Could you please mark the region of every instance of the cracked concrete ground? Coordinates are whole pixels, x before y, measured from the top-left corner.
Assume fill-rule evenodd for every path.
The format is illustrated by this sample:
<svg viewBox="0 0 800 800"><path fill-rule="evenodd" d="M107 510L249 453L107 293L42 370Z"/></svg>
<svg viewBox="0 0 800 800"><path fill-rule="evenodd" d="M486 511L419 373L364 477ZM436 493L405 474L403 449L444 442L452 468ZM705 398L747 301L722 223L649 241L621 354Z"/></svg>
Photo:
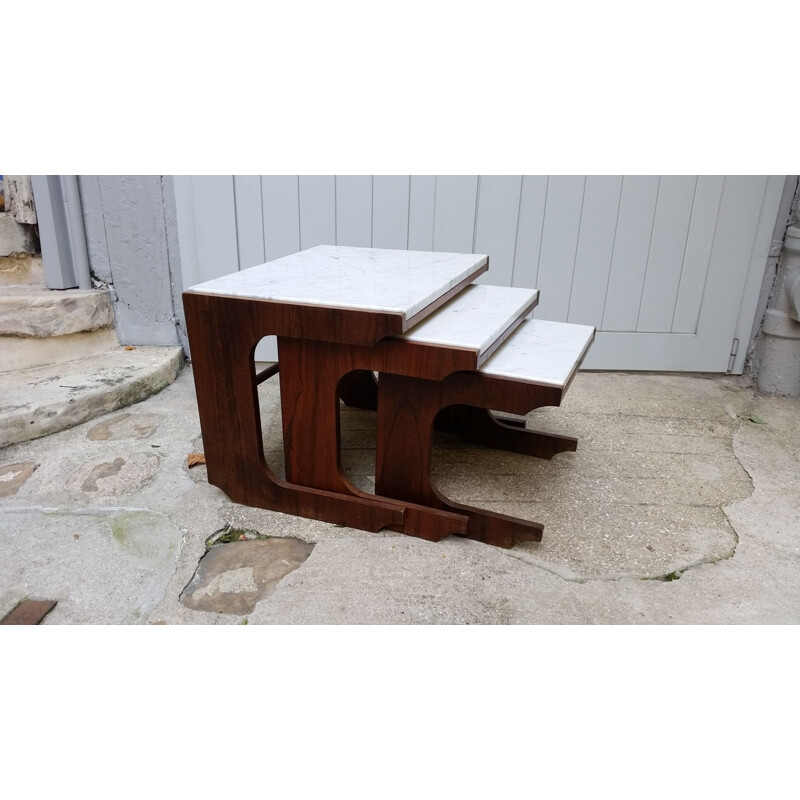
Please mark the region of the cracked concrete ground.
<svg viewBox="0 0 800 800"><path fill-rule="evenodd" d="M544 541L504 550L452 536L436 544L389 532L371 533L234 504L206 481L205 467L186 468L188 453L203 450L190 367L174 383L148 400L56 434L0 449L0 618L24 598L59 601L43 623L290 624L653 624L798 623L800 608L800 400L762 396L743 379L733 377L580 372L560 408L539 410L528 416L528 427L579 437L578 450L547 461L466 445L444 435L437 439L435 477L442 492L453 498L544 523ZM248 553L265 550L254 542L236 552L230 576L216 575L203 587L203 608L191 608L180 596L198 574L210 537L239 529L258 539L292 537L315 547L273 579L261 582L270 589L259 595L252 575L268 575L265 565L248 567ZM354 484L368 490L373 487L374 414L342 409L343 466ZM278 379L260 386L266 457L280 475L281 446ZM249 592L252 610L242 613L236 586Z"/></svg>

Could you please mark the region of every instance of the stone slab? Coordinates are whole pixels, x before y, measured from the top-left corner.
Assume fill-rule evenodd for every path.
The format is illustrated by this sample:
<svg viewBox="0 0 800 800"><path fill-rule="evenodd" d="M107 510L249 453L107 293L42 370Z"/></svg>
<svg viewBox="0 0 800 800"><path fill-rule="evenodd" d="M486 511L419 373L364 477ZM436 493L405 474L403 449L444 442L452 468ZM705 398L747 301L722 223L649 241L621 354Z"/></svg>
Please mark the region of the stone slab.
<svg viewBox="0 0 800 800"><path fill-rule="evenodd" d="M0 257L6 257L16 254L35 253L39 252L38 243L34 227L29 225L23 225L16 221L10 212L0 212Z"/></svg>
<svg viewBox="0 0 800 800"><path fill-rule="evenodd" d="M0 447L50 434L144 399L175 380L183 365L183 350L178 347L138 347L131 350L116 347L97 355L41 368L0 374Z"/></svg>
<svg viewBox="0 0 800 800"><path fill-rule="evenodd" d="M59 336L37 337L0 336L0 373L33 369L61 363L103 353L120 345L113 327L85 333L76 333Z"/></svg>
<svg viewBox="0 0 800 800"><path fill-rule="evenodd" d="M0 290L0 336L37 337L51 337L93 331L113 325L114 319L108 290L80 289L54 290L37 287L15 287Z"/></svg>
<svg viewBox="0 0 800 800"><path fill-rule="evenodd" d="M250 613L259 601L273 593L281 580L300 566L310 555L314 545L295 538L279 537L249 541L231 542L214 545L201 560L196 573L181 595L180 601L189 608L219 613L241 615Z"/></svg>

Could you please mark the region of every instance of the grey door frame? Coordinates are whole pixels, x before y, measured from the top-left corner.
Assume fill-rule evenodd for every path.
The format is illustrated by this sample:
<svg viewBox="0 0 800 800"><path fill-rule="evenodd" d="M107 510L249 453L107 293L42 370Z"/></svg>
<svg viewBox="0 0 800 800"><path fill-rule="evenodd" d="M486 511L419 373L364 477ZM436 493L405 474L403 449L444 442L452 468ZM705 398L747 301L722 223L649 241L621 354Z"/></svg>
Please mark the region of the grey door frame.
<svg viewBox="0 0 800 800"><path fill-rule="evenodd" d="M81 199L77 175L39 175L30 177L35 201L42 254L42 265L46 285L52 289L67 289L72 288L91 289L92 285L83 219Z"/></svg>

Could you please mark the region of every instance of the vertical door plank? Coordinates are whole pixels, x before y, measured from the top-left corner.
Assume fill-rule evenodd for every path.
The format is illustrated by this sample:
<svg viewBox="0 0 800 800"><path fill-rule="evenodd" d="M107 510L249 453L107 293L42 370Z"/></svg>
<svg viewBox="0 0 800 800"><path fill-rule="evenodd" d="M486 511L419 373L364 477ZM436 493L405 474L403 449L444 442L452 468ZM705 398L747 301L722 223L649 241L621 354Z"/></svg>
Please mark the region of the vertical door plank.
<svg viewBox="0 0 800 800"><path fill-rule="evenodd" d="M412 176L410 180L408 250L433 251L436 186L436 176Z"/></svg>
<svg viewBox="0 0 800 800"><path fill-rule="evenodd" d="M199 274L194 205L193 177L188 175L179 176L175 175L173 179L176 209L176 222L180 253L180 269L182 281L182 291L200 282Z"/></svg>
<svg viewBox="0 0 800 800"><path fill-rule="evenodd" d="M336 245L362 247L370 247L372 238L372 176L335 176L336 196Z"/></svg>
<svg viewBox="0 0 800 800"><path fill-rule="evenodd" d="M576 255L585 185L585 176L553 176L549 179L540 253L540 259L536 289L540 289L540 297L535 316L548 320L566 321Z"/></svg>
<svg viewBox="0 0 800 800"><path fill-rule="evenodd" d="M695 333L697 326L720 204L724 180L724 176L699 176L695 196L688 234L686 248L671 328L672 333Z"/></svg>
<svg viewBox="0 0 800 800"><path fill-rule="evenodd" d="M538 273L542 231L543 227L549 178L545 176L523 176L521 190L512 285L527 288L536 288Z"/></svg>
<svg viewBox="0 0 800 800"><path fill-rule="evenodd" d="M475 252L488 254L490 258L490 269L475 282L496 285L510 286L513 273L517 226L520 202L521 176L481 176L479 180L477 209L475 229Z"/></svg>
<svg viewBox="0 0 800 800"><path fill-rule="evenodd" d="M587 176L586 184L568 315L568 322L591 325L599 328L602 324L603 310L612 258L622 184L622 176Z"/></svg>
<svg viewBox="0 0 800 800"><path fill-rule="evenodd" d="M373 177L372 238L372 246L377 248L396 249L408 249L410 176L383 176L377 175Z"/></svg>
<svg viewBox="0 0 800 800"><path fill-rule="evenodd" d="M716 228L698 326L698 335L706 339L718 341L726 361L733 338L756 235L767 184L767 176L726 176L721 199L719 216ZM725 371L728 364L720 364L719 371Z"/></svg>
<svg viewBox="0 0 800 800"><path fill-rule="evenodd" d="M298 252L300 248L299 199L299 180L297 176L261 176L262 187L265 260L269 261Z"/></svg>
<svg viewBox="0 0 800 800"><path fill-rule="evenodd" d="M299 176L300 245L303 250L322 244L336 245L336 215L335 176Z"/></svg>
<svg viewBox="0 0 800 800"><path fill-rule="evenodd" d="M637 325L637 330L651 332L670 332L681 276L697 180L696 176L662 176L660 186Z"/></svg>
<svg viewBox="0 0 800 800"><path fill-rule="evenodd" d="M658 194L659 176L624 176L611 267L603 317L602 329L608 331L635 331Z"/></svg>
<svg viewBox="0 0 800 800"><path fill-rule="evenodd" d="M197 245L197 264L198 280L201 282L237 271L239 265L235 213L233 176L193 176L192 184L195 221L195 233Z"/></svg>
<svg viewBox="0 0 800 800"><path fill-rule="evenodd" d="M265 257L266 262L300 251L299 192L299 176L261 176ZM256 349L255 361L278 361L277 338L272 335L261 340Z"/></svg>
<svg viewBox="0 0 800 800"><path fill-rule="evenodd" d="M263 215L260 176L234 176L234 190L239 261L239 268L243 269L264 263L264 242Z"/></svg>
<svg viewBox="0 0 800 800"><path fill-rule="evenodd" d="M747 347L742 346L742 342L749 342L760 325L760 319L755 319L758 306L771 246L776 233L782 239L788 218L788 210L785 206L781 209L786 181L786 176L768 176L764 199L756 231L736 329L736 336L741 341L731 372L741 374L747 354Z"/></svg>
<svg viewBox="0 0 800 800"><path fill-rule="evenodd" d="M434 221L433 250L439 252L472 253L473 249L475 218L478 180L477 176L437 176Z"/></svg>

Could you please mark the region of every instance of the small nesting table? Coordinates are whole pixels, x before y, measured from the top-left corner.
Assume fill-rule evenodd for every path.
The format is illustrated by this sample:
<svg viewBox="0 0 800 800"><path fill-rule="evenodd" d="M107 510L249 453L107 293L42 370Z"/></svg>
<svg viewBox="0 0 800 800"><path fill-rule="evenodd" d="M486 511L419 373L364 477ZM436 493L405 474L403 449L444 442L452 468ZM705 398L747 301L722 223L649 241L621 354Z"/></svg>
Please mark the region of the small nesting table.
<svg viewBox="0 0 800 800"><path fill-rule="evenodd" d="M452 503L437 494L429 479L431 426L435 423L470 440L545 457L576 447L574 439L537 434L497 420L488 408L523 414L542 405L558 405L595 332L583 325L582 335L552 372L549 385L530 363L548 364L547 330L523 322L538 301L538 291L474 285L472 281L488 269L488 256L321 246L191 287L183 295L209 482L223 489L232 501L372 531L387 528L435 541L455 533L507 548L524 539L541 539L541 525ZM339 419L340 397L350 404L378 410L377 495L361 492L346 480L340 465ZM277 334L286 478L282 481L269 468L264 458L257 385L276 371L255 374L253 354L262 336Z"/></svg>

